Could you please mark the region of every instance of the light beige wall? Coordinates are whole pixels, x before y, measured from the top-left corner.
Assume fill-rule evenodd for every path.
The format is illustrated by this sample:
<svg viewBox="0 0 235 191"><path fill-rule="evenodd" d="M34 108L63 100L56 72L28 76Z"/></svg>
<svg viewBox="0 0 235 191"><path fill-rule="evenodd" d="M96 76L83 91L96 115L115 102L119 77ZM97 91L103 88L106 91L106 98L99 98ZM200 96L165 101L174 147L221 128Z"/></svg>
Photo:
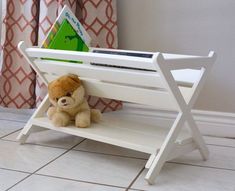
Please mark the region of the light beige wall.
<svg viewBox="0 0 235 191"><path fill-rule="evenodd" d="M206 55L210 49L217 52L218 58L215 64L207 82L194 109L210 110L214 111L231 112L235 113L235 0L176 0L117 0L118 6L119 47L119 48L139 50L160 51L164 52L192 54Z"/></svg>

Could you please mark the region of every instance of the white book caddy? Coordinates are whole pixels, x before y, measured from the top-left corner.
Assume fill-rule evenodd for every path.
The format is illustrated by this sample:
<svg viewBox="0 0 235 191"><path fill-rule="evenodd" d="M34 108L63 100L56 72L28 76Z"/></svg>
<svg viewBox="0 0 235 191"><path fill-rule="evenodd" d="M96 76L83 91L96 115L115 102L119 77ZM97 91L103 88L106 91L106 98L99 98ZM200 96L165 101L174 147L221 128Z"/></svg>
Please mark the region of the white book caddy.
<svg viewBox="0 0 235 191"><path fill-rule="evenodd" d="M88 128L77 128L72 126L66 127L54 127L45 115L50 103L47 95L27 123L19 135L18 140L24 144L30 133L38 131L43 128L50 129L86 138L151 154L145 166L148 170L145 178L149 184L153 184L162 167L165 162L197 149L199 150L201 155L205 161L208 157L208 150L192 116L191 110L210 70L216 58L215 53L211 51L208 56L195 56L157 53L152 53L152 56L148 58L143 58L132 56L87 52L81 52L57 50L45 49L34 47L27 48L24 42L20 42L18 48L22 54L41 78L45 84L58 77L65 74L72 73L79 75L82 80L88 94L101 97L111 98L154 107L162 110L177 111L178 115L170 128L163 128L156 126L159 125L143 118L126 114L122 115L118 112L104 113L101 123L93 124ZM77 60L85 62L82 64L41 59L39 58L51 58L63 60ZM123 68L91 65L92 62L108 65L126 66L129 68ZM132 68L143 68L149 71L132 69ZM186 121L188 128L182 128Z"/></svg>

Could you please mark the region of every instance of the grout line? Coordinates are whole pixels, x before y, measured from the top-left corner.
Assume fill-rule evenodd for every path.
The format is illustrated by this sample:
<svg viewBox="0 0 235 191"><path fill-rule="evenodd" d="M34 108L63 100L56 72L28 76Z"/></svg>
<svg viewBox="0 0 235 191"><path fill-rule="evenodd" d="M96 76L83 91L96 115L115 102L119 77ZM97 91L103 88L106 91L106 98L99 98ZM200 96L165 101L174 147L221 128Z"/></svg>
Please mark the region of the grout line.
<svg viewBox="0 0 235 191"><path fill-rule="evenodd" d="M85 150L73 149L75 151L81 152L85 152L95 154L105 155L118 157L125 158L136 159L141 160L145 160L145 161L149 159L145 158L131 156L122 155L114 154L100 152L90 151Z"/></svg>
<svg viewBox="0 0 235 191"><path fill-rule="evenodd" d="M58 146L51 146L42 144L32 143L26 143L28 142L24 143L24 145L31 145L44 147L51 148L61 149L66 150L70 148L66 148ZM15 140L17 141L5 139L1 139L1 141L4 141L16 143L19 141ZM75 151L77 150L72 149ZM82 140L83 141L85 138ZM79 143L80 145L80 142Z"/></svg>
<svg viewBox="0 0 235 191"><path fill-rule="evenodd" d="M37 175L46 176L48 175L38 174L36 173L43 168L56 160L68 152L72 150L75 151L79 151L81 150L74 150L74 148L86 140L87 139L84 139L78 143L58 156L49 162L38 169L32 173L21 171L9 169L1 168L0 169L14 171L29 174L28 176L27 176L23 179L18 182L6 190L6 191L12 188L21 182L33 175L35 174ZM214 169L221 170L235 171L235 169L231 169L225 168L216 167L204 166L195 164L191 164L176 162L168 162L166 163L180 164L178 165L192 166L204 168ZM79 180L70 179L58 177L55 176L54 178L57 178L70 180L87 183L101 185L115 187L120 188L124 188L122 187L121 187L113 185L103 184L91 182ZM134 183L143 171L144 170L144 166L141 170L133 180L127 188L126 190L129 190ZM99 153L94 152L92 153L101 154L109 155L111 154ZM82 152L88 152L90 151L80 151ZM127 157L125 156L119 156L122 157ZM137 159L142 159L140 158L134 158ZM114 156L118 156L116 155L111 155ZM145 160L147 159L143 159L141 160ZM57 147L52 147L55 148ZM131 158L133 157L128 157ZM52 175L51 177L53 177ZM134 190L136 190L135 188Z"/></svg>
<svg viewBox="0 0 235 191"><path fill-rule="evenodd" d="M5 119L1 119L0 117L0 121L6 121L13 122L17 122L26 124L28 120L24 121L23 120L19 120Z"/></svg>
<svg viewBox="0 0 235 191"><path fill-rule="evenodd" d="M235 140L235 137L228 137L224 136L212 135L203 135L204 138L211 138L224 139L228 139Z"/></svg>
<svg viewBox="0 0 235 191"><path fill-rule="evenodd" d="M10 135L22 130L22 128L17 130L16 130L12 132L2 136L1 138L0 136L0 139L2 139Z"/></svg>
<svg viewBox="0 0 235 191"><path fill-rule="evenodd" d="M142 160L147 160L147 158L136 157L132 156L134 157L130 156L120 155L115 154L103 153L93 151L89 151L76 149L71 149L74 151L80 152L84 152L103 155L113 156L125 158L135 159ZM25 143L25 145L35 145L44 147L53 148L63 149L67 149L68 148L53 146L45 145L41 144L31 143ZM2 142L3 141L12 142L17 143L18 141L3 139L0 138ZM84 138L82 141L82 142L88 139ZM80 141L79 144L81 143Z"/></svg>
<svg viewBox="0 0 235 191"><path fill-rule="evenodd" d="M78 145L82 143L82 142L86 140L87 139L83 139L83 140L76 144L70 148L68 149L64 152L58 156L47 163L32 173L33 174L34 174L43 168L56 160L70 151L74 149L72 148L74 148Z"/></svg>
<svg viewBox="0 0 235 191"><path fill-rule="evenodd" d="M61 179L74 181L86 183L99 185L104 186L120 188L124 188L125 190L125 187L124 187L113 185L99 183L86 181L73 179L66 178L54 176L41 174L37 173L37 172L43 168L56 160L68 152L72 150L74 151L81 152L79 151L74 149L76 147L80 144L86 140L87 139L84 139L78 143L58 156L38 169L32 173L22 171L22 173L25 173L30 174L18 182L16 183L6 190L7 191L11 189L28 178L33 175L38 175L48 177L56 178ZM137 176L132 182L136 180L136 179L139 175L144 169L144 168L139 172ZM18 170L7 169L7 170L16 171ZM89 152L87 151L80 151L82 152ZM95 153L98 154L103 154L101 153ZM135 158L133 159L137 159L139 158ZM143 159L141 160L145 160L147 159ZM126 159L127 157L124 156ZM122 157L124 157L123 156L119 156ZM108 155L110 154L105 154ZM117 155L112 155L115 156ZM8 141L7 139L6 141ZM12 142L14 142L13 140ZM54 146L53 148L55 148ZM131 158L130 156L129 158ZM19 172L21 172L20 170ZM136 190L135 188L134 190Z"/></svg>
<svg viewBox="0 0 235 191"><path fill-rule="evenodd" d="M139 189L135 188L131 188L127 190L124 191L147 191L149 190Z"/></svg>
<svg viewBox="0 0 235 191"><path fill-rule="evenodd" d="M235 137L222 137L226 139L230 139L234 141L235 141Z"/></svg>
<svg viewBox="0 0 235 191"><path fill-rule="evenodd" d="M122 155L114 154L106 153L91 151L76 149L71 149L74 151L81 152L85 152L95 154L105 155L118 157L127 158L134 159L143 160L147 160L149 159L145 158L130 156ZM25 143L25 145L33 145L45 147L50 148L65 149L69 149L67 148L56 146L52 146L40 144L34 143ZM4 141L17 143L19 141L10 140L6 139L2 139L0 138L1 141ZM86 140L85 138L81 141L85 141ZM80 141L79 145L81 143Z"/></svg>
<svg viewBox="0 0 235 191"><path fill-rule="evenodd" d="M10 191L9 190L25 180L36 173L37 172L43 168L56 160L70 151L75 147L84 141L85 139L80 142L76 144L69 149L64 152L50 161L45 164L30 174L24 178L13 185L6 190L6 191Z"/></svg>
<svg viewBox="0 0 235 191"><path fill-rule="evenodd" d="M18 184L26 179L32 175L33 174L29 174L29 175L19 181L5 190L6 191L8 191Z"/></svg>
<svg viewBox="0 0 235 191"><path fill-rule="evenodd" d="M135 157L123 155L112 154L99 152L83 150L79 149L72 149L75 151L88 152L92 153L108 155L115 156L130 158L145 160L148 160L145 158L139 157ZM17 140L13 140L5 139L4 138L19 131L21 131L21 129L17 129L19 130L15 130L15 131L1 137L0 138L1 139L4 141L14 142L18 142ZM29 144L41 146L46 147L55 148L66 149L68 149L63 147L57 146L51 146L42 144L34 143L26 143L24 144ZM235 148L235 146L225 145L221 145L208 143L205 145L211 146L222 147ZM82 136L81 138L83 138Z"/></svg>
<svg viewBox="0 0 235 191"><path fill-rule="evenodd" d="M73 149L73 150L78 151L88 152L101 154L105 154L115 156L117 156L131 158L139 159L143 160L147 160L146 158L138 157L134 157L122 155L111 154L107 153L101 153L93 151L89 151L77 149ZM13 142L17 142L19 141L15 140L4 139L5 137L10 136L10 135L22 130L22 128L17 130L16 130L6 135L4 135L1 137L0 138L1 139L5 141ZM210 143L206 143L206 145L210 146L225 147L231 148L235 148L235 146L226 145L222 145ZM67 148L56 146L51 146L42 144L32 143L26 143L24 144L29 144L41 146L55 148L60 148L65 149ZM81 138L83 138L82 136Z"/></svg>
<svg viewBox="0 0 235 191"><path fill-rule="evenodd" d="M18 170L6 168L0 167L0 170L4 170L16 172L27 174L32 174L30 172Z"/></svg>
<svg viewBox="0 0 235 191"><path fill-rule="evenodd" d="M225 145L220 145L211 143L209 144L209 143L205 145L213 146L222 147L235 148L235 146Z"/></svg>
<svg viewBox="0 0 235 191"><path fill-rule="evenodd" d="M126 188L121 186L112 185L101 183L92 182L88 181L80 180L68 178L55 176L51 175L47 175L43 174L35 173L35 175L47 177L60 179L63 180L67 180L77 182L86 183L98 185L111 187L122 188Z"/></svg>
<svg viewBox="0 0 235 191"><path fill-rule="evenodd" d="M98 152L90 151L75 149L72 148L71 150L79 152L85 152L95 154L105 155L117 157L127 158L141 160L147 160L146 158L136 157L121 155L112 154L106 153L102 153ZM168 161L168 163L184 164L185 165L194 166L210 168L218 169L227 170L235 171L235 169L231 169L216 167L204 166L187 163L183 163L171 162ZM30 145L35 145L49 148L66 149L68 148L61 147L51 146L40 144L28 143L24 143ZM211 145L213 146L222 147L235 148L235 147L230 146L216 145ZM18 141L9 140L3 139L1 139L1 141L18 142ZM77 144L76 145L76 146L80 144L81 143L87 139L83 139L82 141ZM212 144L207 144L210 145Z"/></svg>
<svg viewBox="0 0 235 191"><path fill-rule="evenodd" d="M146 190L133 188L131 188L127 190L127 189L124 191L148 191Z"/></svg>
<svg viewBox="0 0 235 191"><path fill-rule="evenodd" d="M144 170L145 169L145 165L139 172L136 176L131 182L127 188L126 187L126 191L128 191L137 179Z"/></svg>
<svg viewBox="0 0 235 191"><path fill-rule="evenodd" d="M225 168L221 167L207 166L200 165L187 163L175 162L165 162L167 163L176 164L188 166L192 166L196 167L205 168L213 169L222 170L231 171L235 171L235 169Z"/></svg>
<svg viewBox="0 0 235 191"><path fill-rule="evenodd" d="M4 113L5 114L7 113L16 115L25 116L31 116L36 109L37 108L29 109L20 109L5 107L0 106L0 113Z"/></svg>

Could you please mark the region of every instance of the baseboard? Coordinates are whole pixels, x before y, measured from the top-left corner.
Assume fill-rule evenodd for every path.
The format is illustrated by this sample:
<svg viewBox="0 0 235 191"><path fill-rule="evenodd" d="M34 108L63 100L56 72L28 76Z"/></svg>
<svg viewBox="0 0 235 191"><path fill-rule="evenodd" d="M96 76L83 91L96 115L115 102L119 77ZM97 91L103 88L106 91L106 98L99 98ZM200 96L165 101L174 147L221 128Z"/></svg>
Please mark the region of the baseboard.
<svg viewBox="0 0 235 191"><path fill-rule="evenodd" d="M195 120L202 134L205 135L211 136L222 137L235 138L235 113L229 113L212 111L194 110L192 112ZM135 114L140 115L151 116L156 118L161 121L172 123L175 118L177 114L176 112L162 111L154 109L150 107L141 106L134 104L126 104L125 107L125 112L129 112L130 111Z"/></svg>

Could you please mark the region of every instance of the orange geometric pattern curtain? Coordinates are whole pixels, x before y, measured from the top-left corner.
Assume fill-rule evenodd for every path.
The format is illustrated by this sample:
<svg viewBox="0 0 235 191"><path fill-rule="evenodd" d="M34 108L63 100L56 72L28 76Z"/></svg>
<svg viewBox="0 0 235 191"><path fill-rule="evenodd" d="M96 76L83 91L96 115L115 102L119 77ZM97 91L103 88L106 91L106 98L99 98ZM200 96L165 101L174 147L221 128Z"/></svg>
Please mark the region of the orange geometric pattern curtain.
<svg viewBox="0 0 235 191"><path fill-rule="evenodd" d="M0 105L5 107L26 108L32 108L43 99L46 93L46 88L36 76L34 72L17 50L17 45L19 41L24 40L29 45L40 45L42 41L64 5L68 5L77 15L79 19L87 30L93 40L93 46L107 47L112 48L117 48L116 0L33 0L2 0L2 16L3 20L1 46L0 81ZM121 102L113 100L100 99L89 98L91 103L95 106L102 105L102 110L114 110L121 107Z"/></svg>

